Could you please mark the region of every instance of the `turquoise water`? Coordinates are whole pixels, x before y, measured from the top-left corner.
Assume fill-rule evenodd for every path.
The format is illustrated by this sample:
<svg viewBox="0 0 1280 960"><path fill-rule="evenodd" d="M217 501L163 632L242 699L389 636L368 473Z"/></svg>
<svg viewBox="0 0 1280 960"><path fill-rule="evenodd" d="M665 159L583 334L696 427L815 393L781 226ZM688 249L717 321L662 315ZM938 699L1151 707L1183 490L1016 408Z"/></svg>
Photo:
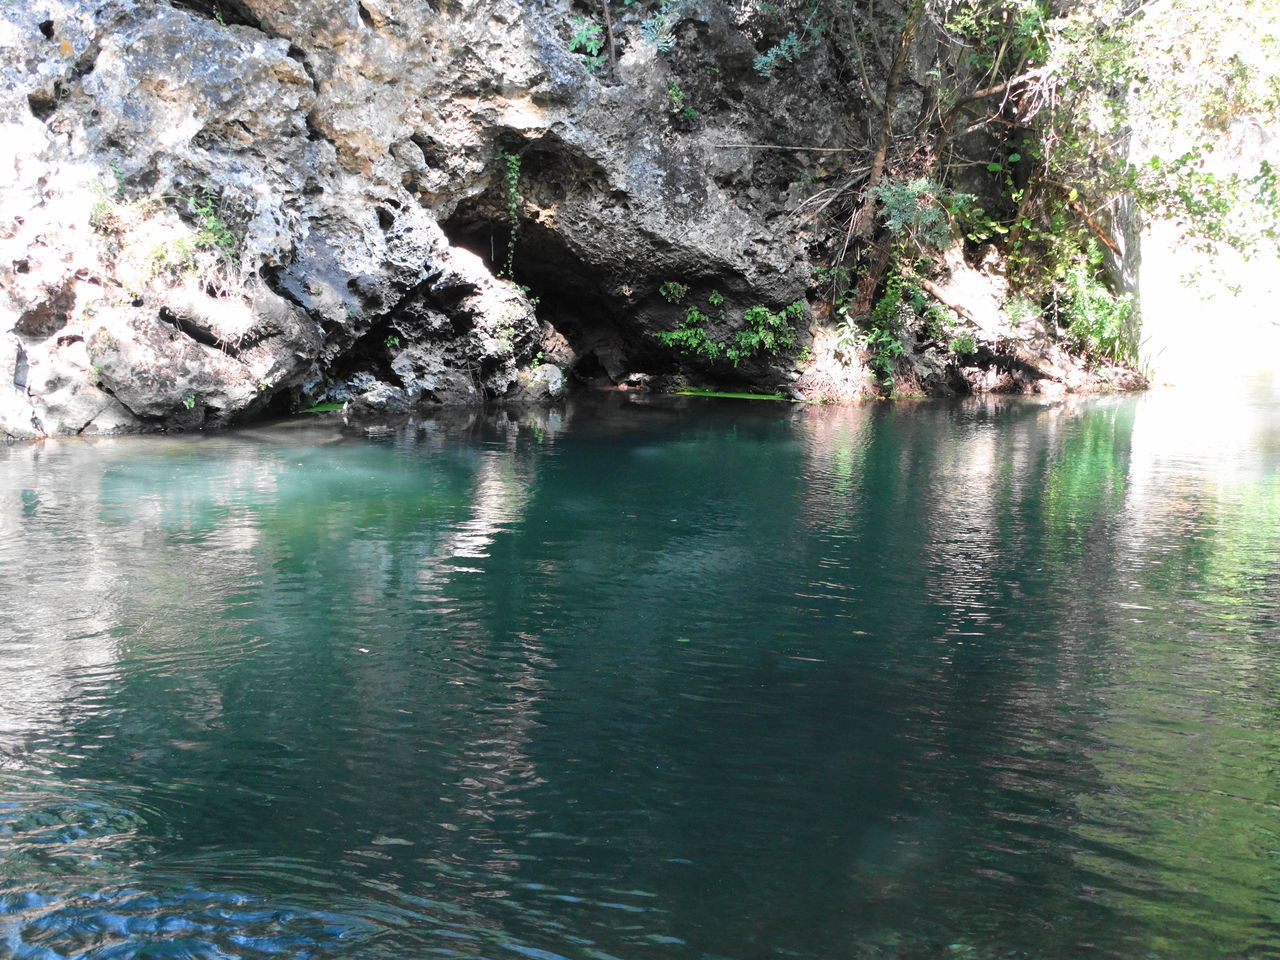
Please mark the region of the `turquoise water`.
<svg viewBox="0 0 1280 960"><path fill-rule="evenodd" d="M829 408L697 398L584 400L561 412L453 414L373 435L313 421L211 437L49 443L0 449L0 950L2 958L484 958L540 960L959 957L1280 958L1280 411L1266 389L1225 399L1167 394L1053 404L1000 400Z"/></svg>

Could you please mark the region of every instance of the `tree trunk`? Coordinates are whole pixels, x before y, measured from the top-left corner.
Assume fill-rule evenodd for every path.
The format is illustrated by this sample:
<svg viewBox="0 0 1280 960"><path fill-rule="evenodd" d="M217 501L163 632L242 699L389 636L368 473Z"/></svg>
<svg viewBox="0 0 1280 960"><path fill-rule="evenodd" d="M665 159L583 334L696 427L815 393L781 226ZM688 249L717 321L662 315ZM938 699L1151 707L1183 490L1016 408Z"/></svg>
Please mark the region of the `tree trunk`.
<svg viewBox="0 0 1280 960"><path fill-rule="evenodd" d="M868 241L875 231L878 202L866 192L877 185L883 177L887 164L892 135L893 112L896 106L898 89L925 6L925 0L911 0L898 39L894 58L885 86L880 124L875 150L863 193L862 203L851 219L850 236ZM873 245L871 255L858 284L853 306L854 315L870 314L872 300L889 263L889 249L885 244Z"/></svg>

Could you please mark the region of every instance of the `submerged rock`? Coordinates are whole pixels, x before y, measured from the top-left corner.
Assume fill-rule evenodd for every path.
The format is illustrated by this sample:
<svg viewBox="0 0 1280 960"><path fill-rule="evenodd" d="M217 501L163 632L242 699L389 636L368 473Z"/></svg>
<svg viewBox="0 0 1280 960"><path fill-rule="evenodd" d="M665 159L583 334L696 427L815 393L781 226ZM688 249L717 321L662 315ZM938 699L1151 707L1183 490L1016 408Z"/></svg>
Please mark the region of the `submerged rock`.
<svg viewBox="0 0 1280 960"><path fill-rule="evenodd" d="M525 402L544 403L560 399L564 395L565 381L562 371L556 365L547 363L520 371L517 378L517 388L511 399L517 402Z"/></svg>

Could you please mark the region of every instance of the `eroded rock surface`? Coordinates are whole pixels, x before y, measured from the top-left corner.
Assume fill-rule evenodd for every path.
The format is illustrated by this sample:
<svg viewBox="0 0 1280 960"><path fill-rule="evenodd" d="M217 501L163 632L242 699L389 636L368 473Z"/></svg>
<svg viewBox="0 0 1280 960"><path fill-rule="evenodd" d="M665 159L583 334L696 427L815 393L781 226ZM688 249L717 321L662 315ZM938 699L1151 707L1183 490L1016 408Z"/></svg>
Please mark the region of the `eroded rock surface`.
<svg viewBox="0 0 1280 960"><path fill-rule="evenodd" d="M801 206L817 181L849 169L850 155L773 151L771 144L846 142L862 122L856 92L832 86L835 71L817 68L769 80L752 69L762 37L748 38L726 4L695 0L673 6L665 49L642 39L643 5L619 5L614 26L620 52L614 74L568 49L576 8L567 0L460 0L434 5L412 0L226 0L28 0L0 7L0 433L17 437L214 426L338 399L358 411L555 396L567 381L645 384L695 366L707 377L791 389L813 340L807 321L772 355L681 357L654 335L675 330L696 306L711 335L730 343L753 306L777 311L813 293Z"/></svg>
<svg viewBox="0 0 1280 960"><path fill-rule="evenodd" d="M549 323L565 354L617 372L658 351L650 331L670 327L678 310L656 293L664 277L720 290L734 308L801 298L805 284L797 250L774 241L769 204L751 210L732 182L749 161L672 130L666 113L671 66L641 43L623 55L616 82L602 82L565 43L568 4L468 3L438 13L427 4L379 0L318 5L274 0L229 3L37 0L1 12L0 167L13 174L0 196L1 425L11 437L216 425L321 399L453 403L554 392L531 370ZM528 290L503 277L512 214L500 152L520 157L514 275L542 299L543 322L536 321ZM690 7L687 25L734 37L746 62L753 51L727 25Z"/></svg>

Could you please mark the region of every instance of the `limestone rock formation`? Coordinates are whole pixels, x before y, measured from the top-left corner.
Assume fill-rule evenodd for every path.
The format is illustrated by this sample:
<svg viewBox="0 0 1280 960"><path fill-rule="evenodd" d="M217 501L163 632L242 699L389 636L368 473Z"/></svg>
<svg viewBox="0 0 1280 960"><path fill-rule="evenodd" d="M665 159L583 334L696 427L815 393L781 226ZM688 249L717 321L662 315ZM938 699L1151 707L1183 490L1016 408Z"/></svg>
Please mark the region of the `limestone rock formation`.
<svg viewBox="0 0 1280 960"><path fill-rule="evenodd" d="M339 400L356 414L554 395L567 381L629 385L677 382L684 376L797 391L801 367L826 354L854 393L868 389L865 364L790 312L784 348L743 348L749 310L768 317L817 293L806 248L820 242L804 219L817 183L853 177L856 154L773 149L775 145L852 143L868 118L859 85L841 84L834 65L815 61L782 77L763 77L752 65L766 36L745 33L729 5L710 0L624 5L615 10L616 66L570 48L580 9L569 0L334 0L25 0L0 7L0 436L29 437L216 426ZM922 342L913 382L933 392L968 388L953 360ZM720 349L679 351L657 336L696 323ZM641 24L653 10L667 11L658 43Z"/></svg>
<svg viewBox="0 0 1280 960"><path fill-rule="evenodd" d="M0 165L7 177L0 195L0 430L17 437L224 424L322 399L357 399L368 408L526 396L537 376L519 374L547 345L590 371L621 377L663 353L650 332L671 328L682 311L657 294L663 280L678 279L703 295L715 288L738 313L751 303L784 304L804 296L806 279L798 249L778 234L786 197L751 187L752 157L716 144L742 138L742 128L680 132L670 123L668 91L675 67L638 42L621 56L616 81L599 76L566 45L569 4L460 3L441 10L408 0L178 2L33 0L0 9ZM713 5L689 8L681 23L747 66L753 51ZM517 193L507 190L502 157L518 157ZM511 255L517 283L503 277L513 218L519 225Z"/></svg>

